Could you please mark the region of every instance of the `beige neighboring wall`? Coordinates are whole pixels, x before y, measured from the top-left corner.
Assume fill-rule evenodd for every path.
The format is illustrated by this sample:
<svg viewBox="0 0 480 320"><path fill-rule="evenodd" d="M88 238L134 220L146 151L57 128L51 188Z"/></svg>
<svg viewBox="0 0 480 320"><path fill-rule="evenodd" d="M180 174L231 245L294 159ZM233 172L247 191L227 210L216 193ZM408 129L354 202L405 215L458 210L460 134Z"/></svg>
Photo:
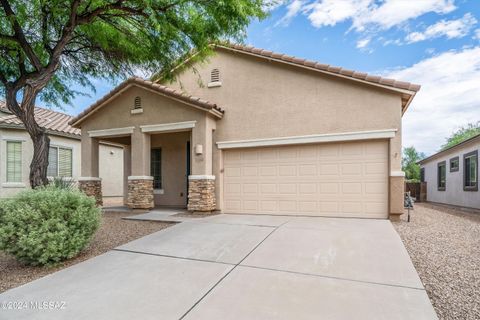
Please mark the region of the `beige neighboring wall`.
<svg viewBox="0 0 480 320"><path fill-rule="evenodd" d="M0 197L10 197L23 190L29 187L29 180L30 164L33 154L33 144L27 132L21 129L0 129ZM100 145L100 153L101 157L100 166L101 177L103 178L103 186L104 194L108 196L121 196L123 188L122 176L117 174L122 171L123 155L122 148ZM22 183L6 183L6 141L22 141ZM75 181L80 176L81 166L81 143L79 139L49 135L51 146L63 147L72 149L72 176ZM116 153L110 154L111 150Z"/></svg>
<svg viewBox="0 0 480 320"><path fill-rule="evenodd" d="M25 130L17 129L0 129L0 198L10 197L22 190L29 187L29 181L30 163L33 156L33 144L29 135ZM6 181L6 145L7 141L22 141L22 182L18 183L10 183ZM58 146L72 149L72 175L74 179L78 178L80 171L80 140L76 139L50 135L50 142L51 146Z"/></svg>
<svg viewBox="0 0 480 320"><path fill-rule="evenodd" d="M102 180L102 195L105 197L123 197L123 183L124 185L123 176L123 148L117 146L105 144L100 144L99 151L99 175Z"/></svg>
<svg viewBox="0 0 480 320"><path fill-rule="evenodd" d="M179 74L176 81L167 85L214 102L221 106L225 111L223 119L217 121L214 136L214 142L266 138L367 131L387 129L397 129L396 135L389 143L390 160L389 165L390 172L401 172L401 123L402 109L401 94L384 89L308 70L239 53L219 49L206 62L196 65L193 73L189 67ZM401 177L391 178L390 193L390 206L392 212L399 213L399 207L403 206L403 195L399 190L399 180L403 181ZM216 183L217 198L221 199L222 189L222 152L214 146L213 161L214 174L217 178ZM208 88L212 68L219 68L221 86Z"/></svg>

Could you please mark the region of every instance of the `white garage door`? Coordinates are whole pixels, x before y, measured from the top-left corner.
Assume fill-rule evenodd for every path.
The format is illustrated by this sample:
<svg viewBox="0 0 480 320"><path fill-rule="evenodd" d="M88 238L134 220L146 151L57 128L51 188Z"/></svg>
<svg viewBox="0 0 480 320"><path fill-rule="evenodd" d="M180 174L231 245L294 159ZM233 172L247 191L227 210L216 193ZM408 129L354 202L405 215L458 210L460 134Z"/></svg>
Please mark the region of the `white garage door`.
<svg viewBox="0 0 480 320"><path fill-rule="evenodd" d="M237 213L295 215L310 215L348 217L386 218L388 211L388 141L377 140L373 141L269 147L228 150L224 151L224 213Z"/></svg>

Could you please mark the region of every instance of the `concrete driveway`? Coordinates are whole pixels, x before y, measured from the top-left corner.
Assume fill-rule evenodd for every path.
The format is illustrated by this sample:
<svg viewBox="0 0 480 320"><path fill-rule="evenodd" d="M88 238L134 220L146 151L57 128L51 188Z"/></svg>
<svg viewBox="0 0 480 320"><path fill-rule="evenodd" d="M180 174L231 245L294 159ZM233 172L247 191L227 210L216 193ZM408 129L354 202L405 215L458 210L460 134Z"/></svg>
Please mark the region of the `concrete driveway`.
<svg viewBox="0 0 480 320"><path fill-rule="evenodd" d="M107 253L12 290L0 295L0 303L16 302L23 310L0 310L0 319L269 319L437 319L423 286L398 235L388 220L375 220L237 215L219 215L191 222L187 221L129 243Z"/></svg>

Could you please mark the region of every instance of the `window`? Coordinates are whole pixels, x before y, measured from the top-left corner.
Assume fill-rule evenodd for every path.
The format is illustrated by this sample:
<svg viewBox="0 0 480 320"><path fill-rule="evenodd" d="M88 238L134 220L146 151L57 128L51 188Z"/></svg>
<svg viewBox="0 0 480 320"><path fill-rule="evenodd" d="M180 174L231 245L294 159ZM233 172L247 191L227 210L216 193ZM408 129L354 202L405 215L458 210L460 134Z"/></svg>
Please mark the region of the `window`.
<svg viewBox="0 0 480 320"><path fill-rule="evenodd" d="M459 171L459 157L457 156L458 157L451 158L449 162L450 162L450 172L455 172Z"/></svg>
<svg viewBox="0 0 480 320"><path fill-rule="evenodd" d="M420 180L421 182L425 182L425 168L421 168L420 171Z"/></svg>
<svg viewBox="0 0 480 320"><path fill-rule="evenodd" d="M215 69L217 68L213 69L212 68L211 74L211 78L210 82L219 82L220 80L220 76L219 69Z"/></svg>
<svg viewBox="0 0 480 320"><path fill-rule="evenodd" d="M162 155L161 150L160 148L156 148L151 150L151 176L153 176L153 188L156 189L162 189L162 178L161 161Z"/></svg>
<svg viewBox="0 0 480 320"><path fill-rule="evenodd" d="M6 182L22 182L22 143L18 141L7 141L7 155L6 159L7 167L7 173Z"/></svg>
<svg viewBox="0 0 480 320"><path fill-rule="evenodd" d="M49 164L47 170L47 176L52 177L72 177L72 149L59 147L51 146L49 150L48 160Z"/></svg>
<svg viewBox="0 0 480 320"><path fill-rule="evenodd" d="M464 155L464 191L478 191L478 151L474 151Z"/></svg>
<svg viewBox="0 0 480 320"><path fill-rule="evenodd" d="M438 163L437 183L438 189L440 191L445 191L446 187L446 162L445 161Z"/></svg>

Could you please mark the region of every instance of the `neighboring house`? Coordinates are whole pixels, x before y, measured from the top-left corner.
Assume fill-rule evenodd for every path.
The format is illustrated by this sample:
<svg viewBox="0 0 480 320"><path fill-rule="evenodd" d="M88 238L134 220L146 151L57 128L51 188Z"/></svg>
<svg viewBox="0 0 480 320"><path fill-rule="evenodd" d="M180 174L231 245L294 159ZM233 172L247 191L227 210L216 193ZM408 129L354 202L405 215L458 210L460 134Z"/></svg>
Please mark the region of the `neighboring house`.
<svg viewBox="0 0 480 320"><path fill-rule="evenodd" d="M10 197L29 186L29 168L33 153L33 145L29 135L24 128L20 120L7 109L4 102L0 100L0 198ZM46 129L50 138L49 163L47 174L49 178L61 176L61 177L77 179L80 173L81 165L80 161L81 155L80 130L72 127L67 123L73 118L65 114L47 109L35 107L35 117L38 124ZM116 145L108 145L101 145L100 176L104 178L103 192L105 196L121 196L123 191L123 178L118 176L118 172L123 167L123 149Z"/></svg>
<svg viewBox="0 0 480 320"><path fill-rule="evenodd" d="M187 60L182 67L177 69L175 83L157 83L137 78L127 80L72 120L71 125L82 130L82 188L89 194L95 194L102 184L98 179L98 142L106 141L122 144L126 147L124 170L126 203L133 208L150 208L155 205L186 206L193 211L208 211L216 209L228 213L316 215L341 217L394 218L403 213L403 194L404 174L401 170L401 128L402 116L420 86L369 75L240 45L223 46L215 45L215 53L208 61L191 66Z"/></svg>
<svg viewBox="0 0 480 320"><path fill-rule="evenodd" d="M427 183L427 201L458 206L480 209L480 194L478 186L478 159L480 147L480 134L447 149L439 152L418 162L421 167L421 181Z"/></svg>

